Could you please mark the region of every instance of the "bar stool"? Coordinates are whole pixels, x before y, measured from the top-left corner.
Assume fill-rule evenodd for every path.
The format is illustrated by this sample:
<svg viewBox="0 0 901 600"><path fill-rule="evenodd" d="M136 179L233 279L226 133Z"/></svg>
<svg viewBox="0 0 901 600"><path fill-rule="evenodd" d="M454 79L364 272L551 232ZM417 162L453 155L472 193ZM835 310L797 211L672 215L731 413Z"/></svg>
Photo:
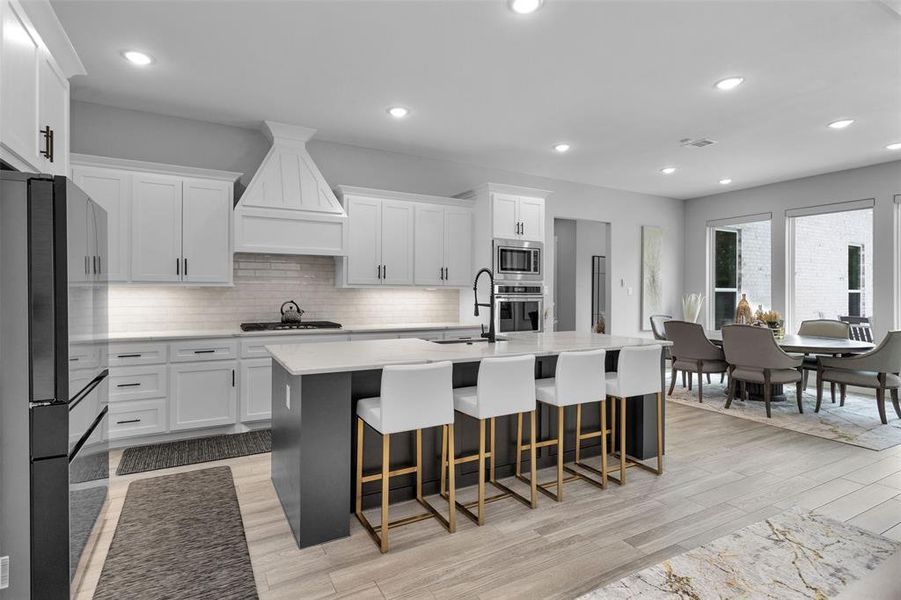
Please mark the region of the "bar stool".
<svg viewBox="0 0 901 600"><path fill-rule="evenodd" d="M445 495L445 465L448 469L448 478L453 486L454 476L453 465L474 461L478 461L478 500L466 504L456 503L462 512L480 526L484 523L484 504L511 496L531 508L537 507L536 466L535 447L530 449L530 461L531 474L530 495L528 499L496 480L495 473L495 450L496 446L495 417L517 414L517 427L521 431L523 413L529 413L533 436L536 426L535 410L536 406L534 370L535 366L535 355L481 359L476 386L453 389L454 409L479 421L479 452L467 456L455 457L452 441L453 431L448 431L447 455L442 454L441 493ZM485 497L485 459L489 459L489 482L502 492L489 498ZM486 453L486 419L490 429L490 447ZM476 514L469 510L477 505Z"/></svg>
<svg viewBox="0 0 901 600"><path fill-rule="evenodd" d="M616 438L617 421L616 416L616 399L620 400L619 429L619 451L613 453L618 454L620 462L618 477L612 475L608 477L620 485L626 484L626 467L637 466L660 475L663 471L663 417L661 379L661 354L662 348L659 344L640 347L630 347L621 349L619 353L617 371L606 374L607 394L614 399L611 408L611 429L612 439ZM626 456L626 398L645 395L656 393L656 404L657 464L656 468Z"/></svg>
<svg viewBox="0 0 901 600"><path fill-rule="evenodd" d="M538 401L557 409L557 438L538 442L534 430L530 444L522 444L520 427L517 433L517 447L520 451L517 455L516 476L526 483L532 483L521 475L520 464L521 451L556 445L557 455L556 482L538 483L538 489L558 502L563 500L563 483L577 479L582 479L603 488L607 486L606 406L605 349L588 351L563 352L559 354L554 377L536 380L536 396ZM565 406L576 405L575 464L600 476L599 482L572 468L564 466L564 426ZM582 439L601 437L601 466L599 470L582 463L579 458ZM587 433L581 432L581 415L582 403L600 402L600 430ZM572 475L564 479L564 469ZM556 487L556 493L550 492L549 487Z"/></svg>
<svg viewBox="0 0 901 600"><path fill-rule="evenodd" d="M452 388L452 364L446 361L429 364L394 366L385 366L382 372L380 396L360 399L357 404L356 483L355 514L383 553L388 551L388 529L434 517L452 534L456 529L454 466L450 466L451 482L447 496L449 509L447 519L424 499L422 492L422 428L442 426L443 438L450 448L442 447L442 454L447 450L453 454L453 436L454 418ZM428 512L391 522L388 518L390 477L416 473L416 499ZM390 435L409 431L415 431L416 455L416 466L390 470ZM382 459L380 472L363 476L364 421L382 436ZM369 523L362 510L362 485L372 481L381 481L381 523L377 527Z"/></svg>

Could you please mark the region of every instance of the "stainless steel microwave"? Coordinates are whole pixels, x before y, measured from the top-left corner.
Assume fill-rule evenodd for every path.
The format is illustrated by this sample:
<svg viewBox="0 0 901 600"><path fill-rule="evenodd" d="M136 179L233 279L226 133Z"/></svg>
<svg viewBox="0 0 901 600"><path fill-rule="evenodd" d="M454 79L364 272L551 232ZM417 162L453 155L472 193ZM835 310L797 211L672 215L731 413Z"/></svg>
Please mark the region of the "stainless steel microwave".
<svg viewBox="0 0 901 600"><path fill-rule="evenodd" d="M493 244L493 258L494 276L497 281L543 281L543 246L540 242L504 239L494 239Z"/></svg>

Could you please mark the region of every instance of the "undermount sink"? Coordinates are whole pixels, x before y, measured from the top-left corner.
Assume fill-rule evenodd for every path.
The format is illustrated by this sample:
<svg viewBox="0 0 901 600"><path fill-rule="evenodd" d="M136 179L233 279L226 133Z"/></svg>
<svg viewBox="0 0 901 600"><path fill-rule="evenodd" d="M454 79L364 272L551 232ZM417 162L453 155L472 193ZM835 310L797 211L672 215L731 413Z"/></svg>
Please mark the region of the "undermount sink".
<svg viewBox="0 0 901 600"><path fill-rule="evenodd" d="M431 340L437 344L466 344L471 345L475 343L487 343L489 339L485 338L467 338L463 339L437 340ZM506 341L506 339L500 336L496 336L496 341Z"/></svg>

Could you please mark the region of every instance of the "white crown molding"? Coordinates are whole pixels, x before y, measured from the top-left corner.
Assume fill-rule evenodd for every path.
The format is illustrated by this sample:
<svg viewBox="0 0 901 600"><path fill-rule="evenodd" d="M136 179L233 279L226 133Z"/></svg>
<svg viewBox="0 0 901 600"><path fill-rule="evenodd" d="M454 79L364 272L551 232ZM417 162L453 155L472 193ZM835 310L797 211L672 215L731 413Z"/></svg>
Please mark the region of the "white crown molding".
<svg viewBox="0 0 901 600"><path fill-rule="evenodd" d="M345 196L362 196L374 198L407 201L434 204L441 204L455 206L472 206L475 199L438 196L378 189L355 186L338 185L335 189L337 196L343 200Z"/></svg>
<svg viewBox="0 0 901 600"><path fill-rule="evenodd" d="M305 144L316 134L317 130L301 126L271 121L263 121L262 128L264 134L270 142L274 143L285 142L292 142Z"/></svg>
<svg viewBox="0 0 901 600"><path fill-rule="evenodd" d="M86 70L68 36L51 5L49 0L28 0L24 2L16 2L21 6L39 35L42 41L60 68L67 80L76 75L86 75Z"/></svg>
<svg viewBox="0 0 901 600"><path fill-rule="evenodd" d="M241 177L243 173L186 166L174 165L102 156L71 153L69 158L71 167L78 166L87 166L101 168L110 168L161 174L184 177L194 177L215 180L227 181L233 183Z"/></svg>
<svg viewBox="0 0 901 600"><path fill-rule="evenodd" d="M481 193L498 193L546 199L555 192L549 190L512 185L508 184L490 183L485 183L469 191L459 194L455 197L464 199L474 197Z"/></svg>

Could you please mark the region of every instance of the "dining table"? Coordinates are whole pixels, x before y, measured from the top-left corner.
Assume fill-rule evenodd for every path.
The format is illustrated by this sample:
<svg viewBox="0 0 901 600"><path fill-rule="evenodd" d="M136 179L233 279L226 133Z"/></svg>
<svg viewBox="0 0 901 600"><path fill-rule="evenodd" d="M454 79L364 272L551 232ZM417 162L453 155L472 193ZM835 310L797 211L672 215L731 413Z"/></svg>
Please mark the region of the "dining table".
<svg viewBox="0 0 901 600"><path fill-rule="evenodd" d="M873 349L876 345L870 342L849 339L821 337L815 336L805 336L794 334L788 334L780 338L774 338L778 346L788 353L810 355L841 356L865 353ZM757 400L763 399L763 384L748 384L748 393L750 398ZM772 400L776 401L785 399L782 384L771 384ZM722 332L717 330L707 330L705 332L709 340L717 345L722 345Z"/></svg>

